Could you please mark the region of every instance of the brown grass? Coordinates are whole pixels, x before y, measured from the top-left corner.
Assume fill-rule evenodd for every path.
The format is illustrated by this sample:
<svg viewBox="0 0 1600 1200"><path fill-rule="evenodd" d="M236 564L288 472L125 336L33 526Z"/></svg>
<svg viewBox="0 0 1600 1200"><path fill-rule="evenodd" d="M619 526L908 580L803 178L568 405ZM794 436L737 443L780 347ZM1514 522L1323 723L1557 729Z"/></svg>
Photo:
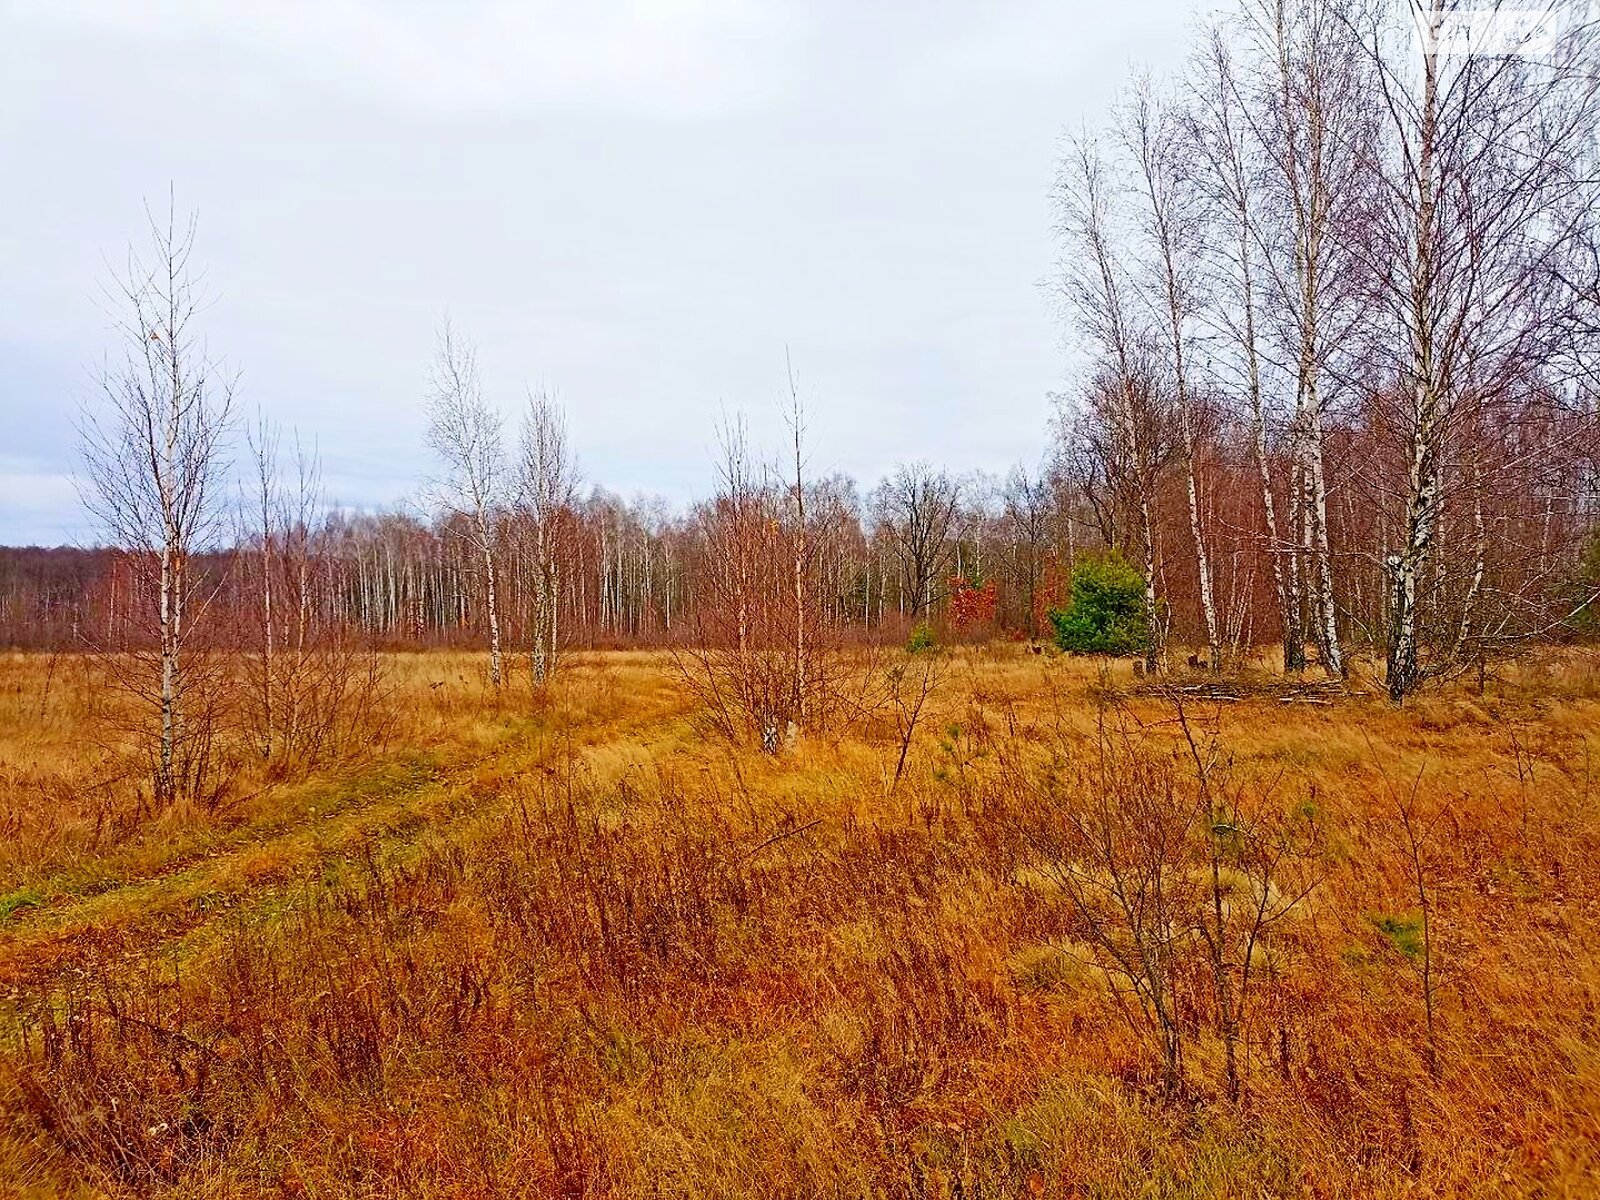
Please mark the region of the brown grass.
<svg viewBox="0 0 1600 1200"><path fill-rule="evenodd" d="M0 996L0 1189L19 1195L322 1196L1590 1196L1600 1185L1600 1021L1596 1021L1600 828L1590 758L1600 719L1593 662L1570 657L1394 710L1372 697L1293 706L1263 696L1184 710L1214 772L1255 814L1304 821L1308 899L1264 937L1243 1029L1240 1099L1227 1099L1214 993L1192 935L1170 945L1183 1085L1168 1093L1150 1031L1101 961L1061 871L1084 863L1070 821L1133 778L1165 781L1180 809L1200 788L1174 706L1082 664L1001 649L954 652L900 780L890 788L899 746L892 715L772 758L707 739L665 658L629 652L581 657L546 699L488 697L476 658L442 654L397 657L398 725L368 759L292 785L238 781L238 799L219 812L149 812L110 750L94 750L81 664L27 657L0 662ZM1437 1078L1431 1072L1414 934L1419 906L1398 809L1403 803L1425 833L1421 859L1432 916ZM1203 838L1176 844L1171 876L1191 886Z"/></svg>

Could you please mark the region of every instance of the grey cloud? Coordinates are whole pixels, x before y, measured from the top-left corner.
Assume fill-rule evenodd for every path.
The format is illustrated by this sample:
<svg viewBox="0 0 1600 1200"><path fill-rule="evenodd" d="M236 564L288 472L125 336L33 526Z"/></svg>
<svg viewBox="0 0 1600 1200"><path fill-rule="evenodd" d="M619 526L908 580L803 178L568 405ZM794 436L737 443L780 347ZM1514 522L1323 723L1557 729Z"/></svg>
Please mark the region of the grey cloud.
<svg viewBox="0 0 1600 1200"><path fill-rule="evenodd" d="M73 470L72 415L88 391L86 369L114 345L96 288L141 224L143 198L167 195L200 212L210 348L240 372L240 395L339 456L340 500L362 506L392 503L425 472L420 395L434 328L445 312L479 341L488 385L509 413L530 383L559 389L589 478L624 494L658 490L681 503L707 486L714 419L723 407L747 409L756 439L777 440L786 345L808 393L818 463L871 480L901 457L997 471L1042 449L1049 401L1068 367L1041 282L1054 260L1047 193L1061 129L1099 118L1133 59L1167 66L1181 50L1191 7L1180 0L1111 8L1095 3L727 3L714 0L588 5L290 0L276 5L0 0L0 151L8 180L0 236L0 416L32 427L14 469L54 477ZM0 510L0 540L40 527L9 505ZM71 499L59 499L54 527L81 529Z"/></svg>

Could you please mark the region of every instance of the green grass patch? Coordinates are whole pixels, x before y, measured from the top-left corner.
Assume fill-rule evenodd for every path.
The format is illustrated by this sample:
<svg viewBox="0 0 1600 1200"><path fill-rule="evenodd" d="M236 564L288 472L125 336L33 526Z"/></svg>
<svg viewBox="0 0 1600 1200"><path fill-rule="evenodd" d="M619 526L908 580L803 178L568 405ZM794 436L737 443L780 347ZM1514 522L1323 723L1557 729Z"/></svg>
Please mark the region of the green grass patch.
<svg viewBox="0 0 1600 1200"><path fill-rule="evenodd" d="M44 902L44 896L37 888L23 887L0 897L0 925L8 923L17 912L39 906Z"/></svg>

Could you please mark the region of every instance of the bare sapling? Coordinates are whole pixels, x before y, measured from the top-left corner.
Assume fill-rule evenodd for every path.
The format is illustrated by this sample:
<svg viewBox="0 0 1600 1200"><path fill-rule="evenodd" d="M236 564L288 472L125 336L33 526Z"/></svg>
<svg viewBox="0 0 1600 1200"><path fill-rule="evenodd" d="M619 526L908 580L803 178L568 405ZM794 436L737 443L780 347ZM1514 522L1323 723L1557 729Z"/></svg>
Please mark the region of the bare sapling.
<svg viewBox="0 0 1600 1200"><path fill-rule="evenodd" d="M1144 749L1125 723L1112 727L1102 706L1094 741L1082 758L1027 770L1012 782L1027 793L1044 817L1033 839L1044 868L1060 887L1075 915L1075 935L1106 982L1115 1004L1133 1029L1152 1043L1158 1059L1162 1094L1172 1098L1184 1092L1186 1032L1180 999L1199 897L1189 854L1202 812L1180 785L1169 761Z"/></svg>
<svg viewBox="0 0 1600 1200"><path fill-rule="evenodd" d="M246 645L255 644L244 657L245 695L243 714L248 733L273 776L286 777L370 748L380 740L388 723L386 673L372 640L335 616L341 582L321 525L325 509L319 458L296 439L288 477L284 479L279 452L281 438L276 428L263 421L248 436L252 455L251 518L258 526L241 538L239 615Z"/></svg>
<svg viewBox="0 0 1600 1200"><path fill-rule="evenodd" d="M937 647L908 656L907 661L890 668L886 671L887 695L894 715L897 739L897 757L889 789L891 793L897 788L906 768L909 752L929 699L937 687L943 668L942 657Z"/></svg>
<svg viewBox="0 0 1600 1200"><path fill-rule="evenodd" d="M212 802L218 797L219 740L229 701L225 669L214 654L216 635L213 605L223 587L226 565L219 553L226 528L227 447L233 420L233 388L206 350L196 323L203 303L191 265L196 220L180 223L172 206L164 219L149 215L150 247L145 257L130 249L125 273L108 291L123 342L122 360L102 371L99 402L85 411L81 423L83 500L107 544L113 547L128 598L96 649L109 681L125 700L130 732L149 760L154 799L162 805L177 800Z"/></svg>
<svg viewBox="0 0 1600 1200"><path fill-rule="evenodd" d="M1224 1088L1230 1100L1239 1101L1247 1079L1240 1049L1249 1045L1250 1002L1262 970L1279 967L1270 936L1276 927L1292 917L1321 881L1315 859L1320 837L1312 809L1288 810L1276 805L1272 789L1257 789L1233 778L1232 760L1221 747L1215 720L1203 727L1190 717L1179 694L1170 696L1193 768L1193 776L1204 815L1201 825L1203 886L1195 917L1212 985L1215 1025L1224 1047Z"/></svg>
<svg viewBox="0 0 1600 1200"><path fill-rule="evenodd" d="M731 741L752 740L770 754L794 743L803 731L836 729L864 713L876 666L873 655L852 655L842 646L838 621L830 620L828 553L837 536L840 506L812 504L814 486L805 478L804 413L791 379L792 460L779 470L754 460L741 421L726 422L720 432L719 492L699 509L693 566L696 591L673 655L684 678L702 703L709 723Z"/></svg>
<svg viewBox="0 0 1600 1200"><path fill-rule="evenodd" d="M1380 837L1391 841L1400 861L1401 889L1415 902L1414 912L1372 913L1368 918L1379 936L1381 944L1415 979L1424 1015L1423 1057L1430 1076L1438 1081L1442 1074L1442 1060L1439 1052L1437 1018L1441 973L1438 953L1437 890L1434 881L1434 835L1441 813L1427 820L1419 803L1424 769L1420 768L1403 795L1386 772L1380 768L1379 773L1390 803L1394 821L1386 830L1380 826ZM1376 760L1377 753L1369 738L1369 750Z"/></svg>
<svg viewBox="0 0 1600 1200"><path fill-rule="evenodd" d="M522 514L531 529L532 546L530 611L528 615L528 645L530 674L534 687L544 687L556 669L561 646L560 597L570 558L569 527L578 484L577 470L569 445L565 416L556 399L543 391L530 394L523 422L517 482Z"/></svg>
<svg viewBox="0 0 1600 1200"><path fill-rule="evenodd" d="M454 520L452 526L476 558L481 570L489 644L489 677L492 688L499 689L504 679L499 588L500 518L506 501L507 473L503 444L503 420L483 396L475 347L457 335L447 322L440 332L430 380L428 442L444 469L434 488L434 498Z"/></svg>

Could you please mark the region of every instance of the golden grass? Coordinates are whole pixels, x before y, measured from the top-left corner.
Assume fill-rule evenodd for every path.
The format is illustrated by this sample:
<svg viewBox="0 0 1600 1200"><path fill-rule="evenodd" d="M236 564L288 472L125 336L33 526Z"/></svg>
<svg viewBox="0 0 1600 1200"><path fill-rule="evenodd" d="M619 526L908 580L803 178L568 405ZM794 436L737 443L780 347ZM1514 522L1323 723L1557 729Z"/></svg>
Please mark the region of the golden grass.
<svg viewBox="0 0 1600 1200"><path fill-rule="evenodd" d="M1159 696L1103 703L1127 672L1000 648L955 651L898 788L889 788L897 746L883 721L770 758L706 738L665 656L617 652L577 656L548 697L490 697L476 656L416 653L393 658L398 724L368 758L290 785L239 778L239 801L218 812L146 812L93 738L84 664L17 655L0 662L0 765L6 790L0 850L0 1190L22 1195L321 1196L1587 1196L1600 1187L1599 822L1589 760L1600 716L1594 661L1571 655L1428 696L1398 712L1374 696L1316 706L1255 699L1185 711L1230 758L1229 779L1266 803L1316 817L1316 891L1265 950L1246 1028L1244 1095L1228 1101L1204 981L1179 981L1188 1058L1182 1095L1161 1093L1146 1033L1126 1018L1041 847L1054 817L1028 789L1056 746L1087 757L1103 722L1134 733L1140 753L1182 766L1183 729ZM1421 991L1403 945L1415 911L1395 802L1411 798L1434 836L1425 855L1438 963L1438 1079L1427 1071Z"/></svg>

